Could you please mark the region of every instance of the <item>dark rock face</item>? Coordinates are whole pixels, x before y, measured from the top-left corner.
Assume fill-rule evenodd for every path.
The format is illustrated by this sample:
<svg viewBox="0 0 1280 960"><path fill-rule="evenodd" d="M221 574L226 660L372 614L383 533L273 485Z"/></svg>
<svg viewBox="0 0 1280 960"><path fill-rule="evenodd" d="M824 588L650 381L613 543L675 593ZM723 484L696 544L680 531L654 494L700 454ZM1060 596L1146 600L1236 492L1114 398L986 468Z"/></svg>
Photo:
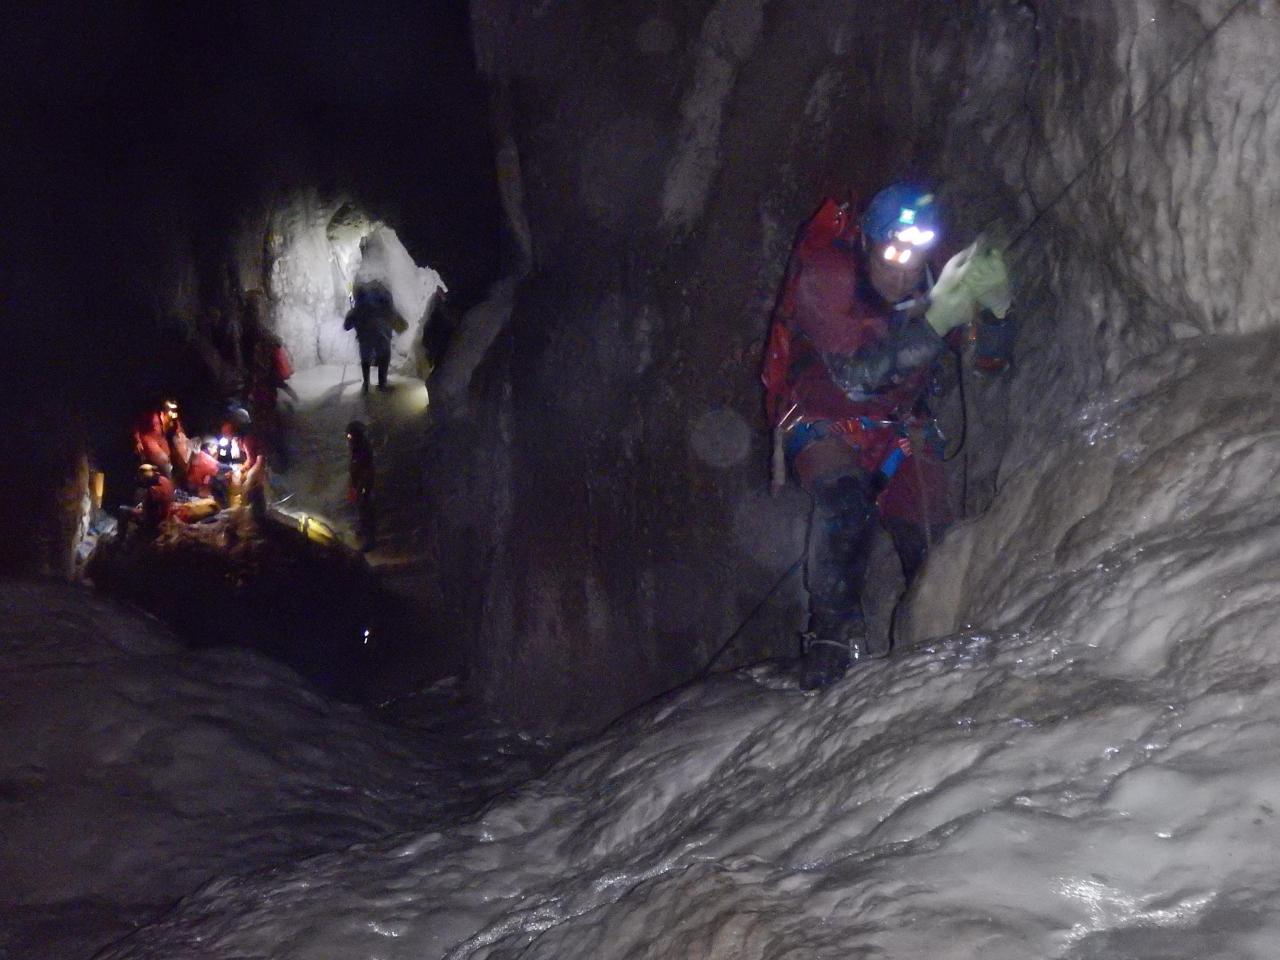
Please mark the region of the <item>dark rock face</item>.
<svg viewBox="0 0 1280 960"><path fill-rule="evenodd" d="M445 620L470 633L481 686L491 703L525 721L591 724L694 674L799 554L803 498L764 496L767 444L756 374L767 320L794 230L828 189L848 187L864 197L891 178L922 174L941 184L956 239L965 243L984 227L1010 240L1085 171L1012 253L1023 331L1013 380L975 385L965 488L971 512L991 500L1000 470L1035 452L1084 399L1127 361L1180 334L1250 328L1269 321L1276 277L1226 267L1222 235L1259 230L1276 250L1275 225L1251 212L1276 185L1275 136L1266 137L1268 86L1230 72L1236 57L1262 63L1278 41L1274 22L1240 9L1194 66L1165 88L1160 84L1231 5L1193 12L1178 4L902 3L877 5L749 0L635 6L478 0L471 6L478 58L504 102L518 159L534 262L507 323L473 378L461 418L439 426L437 485ZM744 630L730 658L791 652L803 598L794 577ZM1198 183L1220 199L1208 209L1195 194ZM1156 100L1130 123L1125 119L1151 95Z"/></svg>

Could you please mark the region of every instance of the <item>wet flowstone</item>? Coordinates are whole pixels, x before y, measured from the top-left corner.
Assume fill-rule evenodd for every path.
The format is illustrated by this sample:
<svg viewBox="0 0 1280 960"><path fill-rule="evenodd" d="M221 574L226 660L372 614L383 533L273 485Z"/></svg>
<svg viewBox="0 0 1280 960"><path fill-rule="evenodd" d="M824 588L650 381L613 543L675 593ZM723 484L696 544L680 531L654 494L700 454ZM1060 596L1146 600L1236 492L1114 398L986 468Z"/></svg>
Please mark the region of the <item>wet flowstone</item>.
<svg viewBox="0 0 1280 960"><path fill-rule="evenodd" d="M546 768L561 748L520 736L485 719L449 681L386 704L359 709L324 696L292 670L249 650L222 646L195 652L154 620L79 587L5 580L0 586L0 707L8 735L0 749L0 871L5 893L0 906L0 955L45 960L85 957L161 917L177 901L213 879L234 889L239 877L408 831L442 829L468 817L492 797Z"/></svg>
<svg viewBox="0 0 1280 960"><path fill-rule="evenodd" d="M938 960L1200 956L1271 960L1280 941L1280 875L1274 826L1280 777L1280 413L1276 401L1280 156L1274 76L1280 33L1272 1L817 4L794 0L645 4L467 2L370 7L343 22L281 8L59 11L56 3L10 17L17 161L4 235L9 339L7 467L32 479L7 486L5 531L48 541L24 569L60 570L49 501L81 489L57 448L80 427L116 436L144 390L203 389L173 316L207 317L280 274L283 331L298 355L300 453L278 478L283 505L347 533L342 427L355 416L369 422L391 512L368 562L399 604L386 635L412 641L378 665L377 720L242 646L191 650L100 598L33 583L0 584L0 953L127 960L250 957L493 960L925 957ZM939 542L905 606L900 649L808 697L777 663L690 682L725 637L736 644L720 667L793 648L805 591L784 575L800 551L801 496L771 498L758 362L796 228L825 197L871 197L889 181L928 178L947 209L946 243L1008 238L1017 340L1006 379L971 387L959 498L969 515ZM361 401L342 318L356 254L376 214L456 291L458 340L442 346L441 409L424 458L399 391ZM489 726L461 689L529 725L597 731L555 763L556 746ZM272 216L308 182L316 195L360 198L309 221ZM399 655L416 649L435 662L464 644L474 669L462 685ZM338 590L301 596L341 608Z"/></svg>

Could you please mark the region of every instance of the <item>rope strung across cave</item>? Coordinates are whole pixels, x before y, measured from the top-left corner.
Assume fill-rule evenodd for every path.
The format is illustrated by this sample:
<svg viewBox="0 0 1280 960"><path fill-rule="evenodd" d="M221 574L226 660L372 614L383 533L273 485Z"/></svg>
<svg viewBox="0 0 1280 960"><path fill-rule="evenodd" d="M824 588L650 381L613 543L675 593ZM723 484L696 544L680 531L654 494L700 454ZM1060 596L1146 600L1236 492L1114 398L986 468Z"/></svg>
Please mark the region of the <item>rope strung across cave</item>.
<svg viewBox="0 0 1280 960"><path fill-rule="evenodd" d="M727 638L723 642L696 676L695 679L707 676L715 664L738 637L742 631L755 617L776 592L802 565L808 550L808 545L791 565L773 584Z"/></svg>
<svg viewBox="0 0 1280 960"><path fill-rule="evenodd" d="M1223 16L1200 38L1156 87L1140 104L1123 117L1115 130L1073 176L1045 206L1038 208L1032 195L1031 201L1037 212L1031 220L1006 246L1005 250L1011 250L1030 234L1044 216L1067 196L1075 186L1115 145L1127 126L1147 109L1155 100L1192 61L1217 34L1229 20L1251 0L1237 0ZM945 463L957 458L965 449L968 430L968 408L964 390L963 368L958 366L957 377L959 383L962 419L961 436L955 450L943 457ZM1022 160L1023 177L1027 179L1026 168L1031 146L1030 137ZM1028 104L1031 79L1029 74L1024 94L1024 107ZM1039 58L1038 14L1036 27L1036 58ZM983 233L997 218L991 218L979 232ZM1023 187L1030 193L1029 183Z"/></svg>
<svg viewBox="0 0 1280 960"><path fill-rule="evenodd" d="M1062 201L1075 186L1115 145L1128 124L1144 113L1236 13L1253 0L1237 0L1223 16L1201 37L1157 86L1139 105L1124 116L1113 132L1076 173L1060 190L1007 245L1006 250L1011 250L1029 235L1046 213Z"/></svg>

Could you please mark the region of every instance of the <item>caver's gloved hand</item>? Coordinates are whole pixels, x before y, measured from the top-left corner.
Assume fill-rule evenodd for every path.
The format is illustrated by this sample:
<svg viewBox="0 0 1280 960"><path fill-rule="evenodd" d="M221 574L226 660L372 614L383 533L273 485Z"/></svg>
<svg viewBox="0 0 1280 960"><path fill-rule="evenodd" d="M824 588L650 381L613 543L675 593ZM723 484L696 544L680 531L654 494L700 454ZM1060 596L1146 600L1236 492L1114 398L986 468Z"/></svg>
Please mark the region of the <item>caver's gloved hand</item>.
<svg viewBox="0 0 1280 960"><path fill-rule="evenodd" d="M926 321L941 336L974 320L980 309L988 309L997 319L1003 319L1010 307L1012 298L1007 270L1002 253L994 248L981 249L979 240L956 255L947 263L930 293L931 303L926 312Z"/></svg>

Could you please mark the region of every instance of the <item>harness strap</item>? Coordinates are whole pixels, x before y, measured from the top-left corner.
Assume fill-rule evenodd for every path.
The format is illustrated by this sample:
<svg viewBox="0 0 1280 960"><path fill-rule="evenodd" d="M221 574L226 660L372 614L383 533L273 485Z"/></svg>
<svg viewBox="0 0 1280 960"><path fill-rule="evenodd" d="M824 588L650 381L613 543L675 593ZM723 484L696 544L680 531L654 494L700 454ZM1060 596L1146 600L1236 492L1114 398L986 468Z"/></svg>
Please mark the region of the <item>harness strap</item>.
<svg viewBox="0 0 1280 960"><path fill-rule="evenodd" d="M897 439L877 468L886 483L894 476L903 463L913 452L910 435L911 420L918 420L924 424L926 439L931 439L930 432L942 437L933 417L926 421L921 418L881 419L865 416L834 420L808 420L802 415L787 422L797 409L795 404L779 424L783 435L798 427L807 427L814 430L815 439L834 434L843 434L857 439L857 433L881 430L893 430Z"/></svg>
<svg viewBox="0 0 1280 960"><path fill-rule="evenodd" d="M910 451L909 432L906 423L900 420L876 420L865 416L859 418L860 424L864 430L885 429L893 429L898 438L878 468L878 472L884 476L886 482L893 477Z"/></svg>

